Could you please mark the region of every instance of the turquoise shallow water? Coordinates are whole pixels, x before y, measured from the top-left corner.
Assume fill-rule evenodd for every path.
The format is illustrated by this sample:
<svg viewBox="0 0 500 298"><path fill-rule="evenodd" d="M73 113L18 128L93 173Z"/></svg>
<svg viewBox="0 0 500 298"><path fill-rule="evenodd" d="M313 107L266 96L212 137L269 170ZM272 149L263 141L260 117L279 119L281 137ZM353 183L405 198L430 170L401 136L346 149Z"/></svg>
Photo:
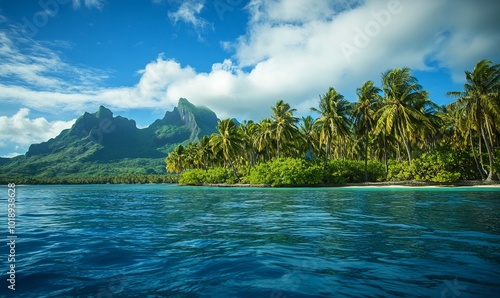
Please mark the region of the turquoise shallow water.
<svg viewBox="0 0 500 298"><path fill-rule="evenodd" d="M210 188L182 187L170 185L66 185L62 186L17 186L16 296L23 297L355 297L363 296L376 297L406 296L411 297L499 297L500 290L500 188L366 188L268 189ZM7 244L0 252L2 278L0 296L7 296L8 248ZM5 240L7 236L7 187L3 185L0 220L4 225Z"/></svg>

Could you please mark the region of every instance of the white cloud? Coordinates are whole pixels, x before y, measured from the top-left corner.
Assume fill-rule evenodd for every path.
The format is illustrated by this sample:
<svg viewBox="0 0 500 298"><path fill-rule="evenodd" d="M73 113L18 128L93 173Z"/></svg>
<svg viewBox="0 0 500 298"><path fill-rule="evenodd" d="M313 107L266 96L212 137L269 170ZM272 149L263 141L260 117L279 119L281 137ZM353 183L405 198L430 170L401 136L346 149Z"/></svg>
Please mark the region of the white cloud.
<svg viewBox="0 0 500 298"><path fill-rule="evenodd" d="M0 148L9 146L15 148L15 150L24 149L25 151L30 144L42 142L46 141L58 135L63 130L71 127L77 119L69 121L49 121L42 117L33 119L29 118L30 109L25 108L20 108L18 112L10 117L6 116L0 116ZM17 153L13 153L10 155L18 155Z"/></svg>
<svg viewBox="0 0 500 298"><path fill-rule="evenodd" d="M176 24L180 21L192 25L198 34L199 39L201 39L201 32L207 29L213 29L213 26L203 18L199 17L200 14L204 7L204 1L198 1L192 0L183 2L177 11L173 12L169 12L168 15L171 21Z"/></svg>
<svg viewBox="0 0 500 298"><path fill-rule="evenodd" d="M99 70L88 68L84 68L71 65L61 60L56 51L50 49L43 43L27 38L18 38L14 40L5 32L0 31L0 57L1 61L0 78L3 82L9 85L21 85L29 87L32 90L49 90L53 91L66 90L81 90L89 86L94 86L107 77L106 72ZM71 46L66 42L57 41L49 44L57 48ZM21 51L19 44L23 46L23 50Z"/></svg>
<svg viewBox="0 0 500 298"><path fill-rule="evenodd" d="M335 87L350 100L354 100L354 90L368 80L380 81L380 73L390 68L407 66L415 70L427 71L439 66L449 71L456 80L462 80L464 70L471 69L477 61L485 58L500 62L500 22L496 15L500 8L500 1L481 1L481 5L472 1L432 0L413 1L407 0L335 1L319 0L313 6L304 0L252 0L247 7L250 17L246 33L236 40L224 43L226 49L232 49L234 54L223 61L215 61L210 72L197 72L194 68L161 55L138 72L140 76L138 83L132 86L105 88L97 80L84 84L69 84L60 78L70 70L79 77L105 78L106 74L95 70L72 67L42 45L38 45L38 54L21 54L12 40L0 30L0 57L11 59L2 61L0 76L17 78L23 84L0 83L0 101L19 102L30 108L41 110L94 110L96 105L103 104L111 108L171 108L180 97L185 97L194 103L210 107L221 117L233 117L258 120L270 115L270 108L279 99L284 99L303 114L309 114L309 107L316 103L319 95L327 91L329 86ZM197 27L203 27L205 20L198 18L204 3L191 1L183 3L177 12L169 14L173 22L185 22ZM347 55L342 45L355 46L355 52Z"/></svg>
<svg viewBox="0 0 500 298"><path fill-rule="evenodd" d="M321 20L329 20L335 15L344 11L349 10L357 6L359 1L335 0L315 0L312 6L310 0L296 0L292 1L288 0L252 0L247 6L251 14L251 23L255 23L262 22L267 23L271 22L277 24L286 22L287 23L297 23L301 24L307 22Z"/></svg>
<svg viewBox="0 0 500 298"><path fill-rule="evenodd" d="M25 154L23 153L16 152L13 152L6 154L3 156L0 157L7 158L11 158L21 155Z"/></svg>

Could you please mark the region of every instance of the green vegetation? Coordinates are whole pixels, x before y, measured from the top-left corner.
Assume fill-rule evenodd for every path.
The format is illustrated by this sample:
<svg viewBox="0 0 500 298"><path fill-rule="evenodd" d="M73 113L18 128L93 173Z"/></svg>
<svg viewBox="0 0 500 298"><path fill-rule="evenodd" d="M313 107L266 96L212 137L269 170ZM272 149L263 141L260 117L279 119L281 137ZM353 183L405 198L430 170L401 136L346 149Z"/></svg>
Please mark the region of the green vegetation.
<svg viewBox="0 0 500 298"><path fill-rule="evenodd" d="M312 185L322 183L322 168L314 163L308 162L303 159L289 158L278 158L270 161L261 163L252 168L248 177L248 182L252 184L266 184L274 186L289 185L303 185L310 184Z"/></svg>
<svg viewBox="0 0 500 298"><path fill-rule="evenodd" d="M42 178L78 178L97 177L121 175L131 175L135 174L139 175L162 174L166 174L162 158L127 158L123 159L102 161L96 160L84 160L74 159L70 156L65 156L61 154L51 154L52 155L26 157L24 156L17 158L2 167L2 173L0 177L5 179L16 177L23 178L21 177Z"/></svg>
<svg viewBox="0 0 500 298"><path fill-rule="evenodd" d="M380 89L370 80L357 90L357 102L350 103L332 87L320 98L318 107L310 108L317 118L310 116L299 119L293 116L295 110L282 100L278 100L270 118L263 119L259 122L245 121L239 126L230 119L218 121L217 132L185 146L179 146L169 154L165 160L168 172L180 174L180 183L189 184L220 183L238 183L267 184L272 186L334 184L353 182L395 180L409 180L435 182L451 182L462 180L485 179L489 181L498 179L499 162L496 158L499 146L500 104L500 65L484 60L478 62L472 72L465 71L467 82L464 86L464 91L447 93L457 99L448 106L438 107L407 68L389 70L383 73Z"/></svg>
<svg viewBox="0 0 500 298"><path fill-rule="evenodd" d="M443 147L430 152L423 153L420 157L415 159L410 165L393 161L390 162L387 180L394 181L414 180L418 181L441 182L455 182L461 180L476 179L477 177L473 160L468 151Z"/></svg>
<svg viewBox="0 0 500 298"><path fill-rule="evenodd" d="M0 184L14 183L18 185L27 184L138 184L161 183L177 183L178 179L177 175L168 174L166 175L152 175L131 174L127 175L100 176L72 177L16 177L6 178L0 177Z"/></svg>
<svg viewBox="0 0 500 298"><path fill-rule="evenodd" d="M138 129L134 121L118 116L114 117L111 111L101 106L96 113L82 115L71 128L63 131L55 138L43 143L31 145L26 155L8 159L0 159L0 181L20 183L134 183L179 182L185 184L212 184L227 183L265 184L274 186L336 184L360 182L407 180L438 182L452 182L462 180L499 180L500 162L497 157L500 152L500 65L481 59L472 70L464 72L466 81L463 91L454 91L447 94L457 100L446 106L437 106L407 68L387 70L382 75L380 88L372 81L368 81L356 90L356 101L350 102L333 87L320 97L317 107L311 107L312 115L300 119L294 116L296 110L283 100L278 100L271 110L270 117L257 122L244 120L241 124L232 119L217 120L216 114L207 108L195 106L182 97L176 108L144 129Z"/></svg>
<svg viewBox="0 0 500 298"><path fill-rule="evenodd" d="M172 111L166 113L164 118L157 120L147 128L138 129L134 121L120 116L114 117L111 111L102 106L94 114L86 113L79 117L71 128L63 131L56 137L44 143L31 145L26 155L8 159L0 159L0 180L35 181L32 183L52 183L52 181L69 181L66 183L88 183L84 181L95 181L105 183L113 183L109 177L118 176L118 181L127 180L132 174L147 178L151 175L165 175L164 156L180 144L187 144L191 141L196 141L204 135L208 135L216 131L217 117L213 112L206 108L194 106L185 99L180 99L177 107Z"/></svg>

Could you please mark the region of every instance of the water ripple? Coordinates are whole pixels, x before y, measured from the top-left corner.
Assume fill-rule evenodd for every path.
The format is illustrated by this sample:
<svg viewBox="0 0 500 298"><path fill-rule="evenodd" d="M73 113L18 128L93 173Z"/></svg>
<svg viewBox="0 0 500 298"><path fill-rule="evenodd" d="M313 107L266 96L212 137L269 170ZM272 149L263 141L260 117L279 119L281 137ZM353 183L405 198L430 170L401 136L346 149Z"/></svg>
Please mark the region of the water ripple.
<svg viewBox="0 0 500 298"><path fill-rule="evenodd" d="M465 296L495 297L500 291L500 191L493 189L386 189L382 188L350 189L226 189L182 187L167 185L84 185L80 186L18 186L18 227L16 292L21 297L321 297L343 296L348 297L428 296L437 297L457 289ZM4 286L0 295L6 294ZM6 221L6 213L0 219Z"/></svg>

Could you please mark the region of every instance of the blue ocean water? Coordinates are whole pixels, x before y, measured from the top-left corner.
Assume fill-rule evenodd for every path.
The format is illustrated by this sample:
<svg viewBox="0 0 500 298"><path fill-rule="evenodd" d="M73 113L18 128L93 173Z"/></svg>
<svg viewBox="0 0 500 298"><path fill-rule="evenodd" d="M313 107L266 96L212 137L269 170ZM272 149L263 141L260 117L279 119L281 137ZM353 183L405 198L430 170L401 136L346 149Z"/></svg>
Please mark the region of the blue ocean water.
<svg viewBox="0 0 500 298"><path fill-rule="evenodd" d="M358 188L268 189L181 187L173 185L58 185L52 186L16 186L16 297L23 297L361 297L500 297L500 188ZM1 272L0 295L6 297L14 294L8 289L7 186L1 186L0 219L6 245L0 247Z"/></svg>

